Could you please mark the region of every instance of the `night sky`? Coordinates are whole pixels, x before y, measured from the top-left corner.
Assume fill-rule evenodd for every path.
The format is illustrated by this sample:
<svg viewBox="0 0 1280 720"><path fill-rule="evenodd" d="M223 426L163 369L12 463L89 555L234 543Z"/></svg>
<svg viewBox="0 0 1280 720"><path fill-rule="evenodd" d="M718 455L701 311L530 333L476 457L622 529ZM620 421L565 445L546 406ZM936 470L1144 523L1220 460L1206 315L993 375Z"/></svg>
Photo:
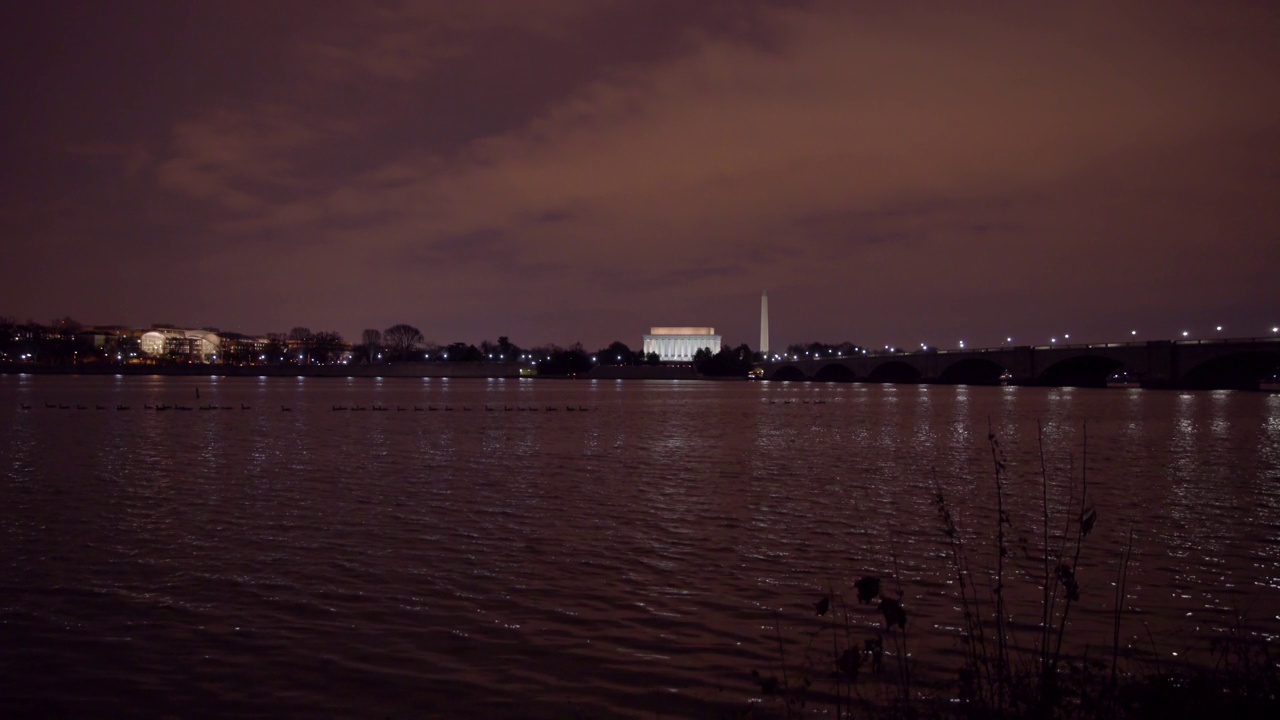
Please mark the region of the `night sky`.
<svg viewBox="0 0 1280 720"><path fill-rule="evenodd" d="M504 2L124 1L5 2L1 11L0 234L3 252L0 314L46 322L67 314L87 324L211 326L254 334L305 326L358 340L361 329L409 322L439 344L509 336L517 344L639 342L650 325L714 325L728 343L757 345L759 293L769 290L773 347L810 340L876 345L1042 343L1070 332L1073 341L1218 335L1269 335L1280 315L1280 7L1270 2L959 3L526 0Z"/></svg>

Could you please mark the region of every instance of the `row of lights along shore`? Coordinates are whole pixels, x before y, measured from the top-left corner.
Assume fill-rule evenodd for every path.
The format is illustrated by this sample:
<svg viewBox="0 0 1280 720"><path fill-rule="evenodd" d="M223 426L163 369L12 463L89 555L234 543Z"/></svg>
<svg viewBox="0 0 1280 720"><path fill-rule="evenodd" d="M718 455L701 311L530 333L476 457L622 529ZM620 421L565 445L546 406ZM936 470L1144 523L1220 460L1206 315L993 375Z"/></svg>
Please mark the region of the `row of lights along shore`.
<svg viewBox="0 0 1280 720"><path fill-rule="evenodd" d="M1271 331L1272 336L1280 334L1280 326L1272 326ZM1002 347L1007 344L1012 344L1013 338L1007 336L1001 344ZM1190 331L1183 330L1180 334L1182 338L1190 338ZM1220 325L1216 325L1214 330L1219 333L1223 332L1224 327ZM1058 337L1050 337L1050 344L1058 344ZM1136 338L1138 335L1138 330L1130 330L1130 336ZM959 349L965 349L965 340L959 340ZM1069 334L1063 334L1063 340L1070 341L1071 335ZM928 345L921 343L922 349L927 349ZM888 345L885 349L889 349Z"/></svg>
<svg viewBox="0 0 1280 720"><path fill-rule="evenodd" d="M797 355L779 354L773 354L773 360L799 359ZM886 352L902 352L902 350L886 344L882 349ZM1006 337L1001 343L1001 347L1013 344L1013 337ZM1273 336L1280 335L1280 326L1273 326L1270 331ZM812 357L822 357L822 352L813 353L806 351L805 355ZM1190 338L1190 331L1184 330L1180 332L1182 338ZM1058 336L1050 337L1050 345L1058 344ZM964 340L959 340L958 345L959 349L966 349L966 344ZM931 346L922 342L920 346L921 350L928 350ZM1062 340L1067 341L1071 339L1071 334L1062 334ZM1138 330L1131 330L1130 335L1135 339L1138 335ZM1215 331L1219 333L1223 332L1224 326L1215 326ZM839 357L834 351L827 354L832 357ZM868 354L867 350L863 349L860 354Z"/></svg>

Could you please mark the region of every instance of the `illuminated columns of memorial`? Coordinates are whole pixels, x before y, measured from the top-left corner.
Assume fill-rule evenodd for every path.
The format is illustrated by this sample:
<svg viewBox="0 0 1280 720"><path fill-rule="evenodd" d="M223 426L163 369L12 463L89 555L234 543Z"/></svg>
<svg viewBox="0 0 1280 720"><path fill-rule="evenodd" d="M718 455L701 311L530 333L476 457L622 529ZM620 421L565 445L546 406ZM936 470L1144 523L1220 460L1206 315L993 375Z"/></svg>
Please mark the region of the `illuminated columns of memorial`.
<svg viewBox="0 0 1280 720"><path fill-rule="evenodd" d="M721 336L714 333L714 327L652 327L650 333L643 336L643 351L645 355L656 353L663 362L691 361L699 349L705 349L714 354L721 350Z"/></svg>

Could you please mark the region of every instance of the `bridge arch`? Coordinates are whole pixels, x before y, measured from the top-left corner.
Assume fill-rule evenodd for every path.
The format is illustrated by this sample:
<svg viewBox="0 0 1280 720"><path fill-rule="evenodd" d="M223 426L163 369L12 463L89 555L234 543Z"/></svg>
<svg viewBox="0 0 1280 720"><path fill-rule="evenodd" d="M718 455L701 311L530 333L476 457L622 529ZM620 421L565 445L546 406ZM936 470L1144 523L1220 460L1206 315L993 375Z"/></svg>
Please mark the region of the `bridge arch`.
<svg viewBox="0 0 1280 720"><path fill-rule="evenodd" d="M806 376L801 369L793 365L785 365L776 369L772 375L768 378L769 380L786 382L789 381L798 381L805 380Z"/></svg>
<svg viewBox="0 0 1280 720"><path fill-rule="evenodd" d="M891 383L911 383L918 382L923 374L916 368L910 364L899 360L893 360L881 364L872 369L867 378L868 382Z"/></svg>
<svg viewBox="0 0 1280 720"><path fill-rule="evenodd" d="M1006 369L1001 365L989 359L983 358L968 358L956 362L948 366L939 374L938 382L946 384L979 385L998 385Z"/></svg>
<svg viewBox="0 0 1280 720"><path fill-rule="evenodd" d="M1080 354L1056 362L1041 371L1036 379L1037 384L1052 386L1085 387L1105 387L1109 377L1125 364L1119 360L1098 354Z"/></svg>
<svg viewBox="0 0 1280 720"><path fill-rule="evenodd" d="M840 363L832 363L822 367L814 374L813 379L820 382L853 382L857 379L856 374L850 366Z"/></svg>
<svg viewBox="0 0 1280 720"><path fill-rule="evenodd" d="M1260 383L1270 377L1280 369L1280 350L1276 351L1243 351L1230 353L1198 363L1185 372L1176 382L1178 386L1191 389L1238 389L1247 390L1258 389Z"/></svg>

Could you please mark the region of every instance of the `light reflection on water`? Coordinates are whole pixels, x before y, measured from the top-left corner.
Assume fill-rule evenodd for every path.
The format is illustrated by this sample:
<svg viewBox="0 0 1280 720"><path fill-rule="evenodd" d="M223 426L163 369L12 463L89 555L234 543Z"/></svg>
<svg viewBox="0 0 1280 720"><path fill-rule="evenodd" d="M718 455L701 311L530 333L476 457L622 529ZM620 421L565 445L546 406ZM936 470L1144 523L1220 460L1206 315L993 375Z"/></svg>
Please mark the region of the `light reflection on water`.
<svg viewBox="0 0 1280 720"><path fill-rule="evenodd" d="M1055 517L1077 511L1069 489L1082 475L1081 447L1088 432L1090 496L1100 516L1080 566L1085 601L1073 622L1082 641L1108 640L1112 583L1130 526L1135 534L1126 637L1139 651L1184 652L1241 614L1247 631L1274 633L1280 594L1280 397L1263 394L922 386L508 380L108 378L0 376L1 666L9 668L1 693L63 714L124 714L145 696L176 715L197 706L219 714L280 715L313 713L516 717L705 715L743 706L758 693L748 673L777 664L774 611L781 611L783 637L794 652L812 627L812 602L829 584L841 588L863 573L897 574L911 609L919 677L948 677L958 653L954 587L933 502L935 480L947 495L980 561L994 512L989 426L1009 463L1006 498L1017 533L1035 537L1041 487L1037 420L1045 438L1045 473ZM143 405L208 403L232 410L146 412ZM387 405L388 412L332 411L355 405ZM45 409L45 403L88 406L85 411ZM1015 559L1015 575L1036 570Z"/></svg>

